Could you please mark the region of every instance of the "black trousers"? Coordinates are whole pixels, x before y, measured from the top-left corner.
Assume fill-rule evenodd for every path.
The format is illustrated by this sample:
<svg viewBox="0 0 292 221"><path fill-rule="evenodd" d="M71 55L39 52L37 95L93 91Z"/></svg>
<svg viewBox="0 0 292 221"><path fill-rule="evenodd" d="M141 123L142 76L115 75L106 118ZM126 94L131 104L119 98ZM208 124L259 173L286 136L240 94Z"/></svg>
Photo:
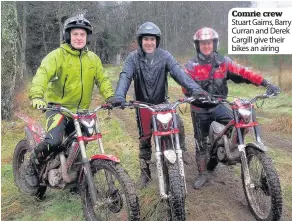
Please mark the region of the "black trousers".
<svg viewBox="0 0 292 221"><path fill-rule="evenodd" d="M209 132L210 124L211 126L212 121L216 121L217 122L225 125L229 123L229 121L233 119L233 114L231 110L224 105L220 104L214 108L211 109L211 111L206 110L202 109L204 111L196 112L192 111L191 114L194 132L194 137L197 141L199 145L196 145L196 152L197 156L200 155L205 155L207 152L208 148L207 139Z"/></svg>
<svg viewBox="0 0 292 221"><path fill-rule="evenodd" d="M139 138L140 142L139 147L140 152L139 154L139 158L147 160L147 161L151 159L152 149L151 145L152 127L152 120L151 115L152 117L150 110L149 110L145 108L138 108L140 109L136 109L136 116L137 124L139 132ZM179 139L181 148L184 152L186 150L185 143L185 131L183 122L179 115L177 113L177 120L179 131Z"/></svg>
<svg viewBox="0 0 292 221"><path fill-rule="evenodd" d="M74 125L73 120L60 113L56 111L47 111L46 114L46 133L44 141L37 146L35 150L36 155L39 157L45 158L51 153L58 150L61 143L62 143L63 137L67 134L68 134L74 130Z"/></svg>

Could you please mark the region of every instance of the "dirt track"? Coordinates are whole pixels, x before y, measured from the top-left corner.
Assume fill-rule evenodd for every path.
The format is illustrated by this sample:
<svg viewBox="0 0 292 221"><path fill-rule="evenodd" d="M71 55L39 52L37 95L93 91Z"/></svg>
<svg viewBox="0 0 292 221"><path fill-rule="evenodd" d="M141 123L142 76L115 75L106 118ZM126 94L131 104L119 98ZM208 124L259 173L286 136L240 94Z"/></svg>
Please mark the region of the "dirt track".
<svg viewBox="0 0 292 221"><path fill-rule="evenodd" d="M241 180L235 171L235 166L227 166L220 164L217 167L209 185L201 190L193 190L192 185L197 174L197 170L195 164L185 167L186 173L186 178L188 193L186 201L187 220L196 220L207 221L211 220L222 221L250 221L255 220L248 207L244 194ZM134 114L121 114L120 111L114 111L115 116L119 119L125 130L133 137L137 137L137 129ZM282 148L286 150L291 147L292 139L279 139L278 135L273 136L271 133L267 134L263 133L263 139L267 146ZM188 150L194 154L193 146L193 132L186 129L186 142ZM282 221L292 221L292 211L288 211L284 204L283 208ZM133 90L131 87L127 95L133 95ZM155 165L152 165L152 171L155 172ZM137 141L137 149L138 147L138 139ZM152 181L157 183L157 180ZM264 127L263 130L265 132Z"/></svg>

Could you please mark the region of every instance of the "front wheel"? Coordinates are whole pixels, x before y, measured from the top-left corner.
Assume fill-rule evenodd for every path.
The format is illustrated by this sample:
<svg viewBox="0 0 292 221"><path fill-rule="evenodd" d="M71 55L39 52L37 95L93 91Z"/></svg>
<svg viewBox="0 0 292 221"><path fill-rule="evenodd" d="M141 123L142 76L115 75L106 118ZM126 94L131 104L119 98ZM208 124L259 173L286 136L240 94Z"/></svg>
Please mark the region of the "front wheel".
<svg viewBox="0 0 292 221"><path fill-rule="evenodd" d="M168 199L168 203L170 208L170 212L171 220L174 221L183 221L186 219L185 210L185 199L184 182L179 172L179 168L177 163L172 164L168 162L166 162L167 166L168 178L166 184L168 191L169 198Z"/></svg>
<svg viewBox="0 0 292 221"><path fill-rule="evenodd" d="M42 199L46 191L46 186L41 186L31 187L26 181L24 177L25 169L29 159L30 151L30 147L26 139L24 139L19 142L16 146L14 151L13 160L13 170L14 180L16 184L23 193L28 194L32 196L36 196L38 199Z"/></svg>
<svg viewBox="0 0 292 221"><path fill-rule="evenodd" d="M91 201L90 192L87 185L84 186L81 197L82 197L83 210L86 220L95 221L124 221L129 220L133 221L140 220L140 213L138 199L136 193L134 184L125 170L118 164L114 162L105 160L94 160L91 164L91 170L93 178L93 182L97 192L97 204L94 206Z"/></svg>
<svg viewBox="0 0 292 221"><path fill-rule="evenodd" d="M246 150L247 162L251 180L251 184L249 187L245 185L244 178L244 171L242 171L242 178L246 199L247 197L248 204L253 214L258 221L276 221L280 219L282 212L282 200L280 182L276 171L274 167L271 159L265 153L258 150L252 147L247 147Z"/></svg>

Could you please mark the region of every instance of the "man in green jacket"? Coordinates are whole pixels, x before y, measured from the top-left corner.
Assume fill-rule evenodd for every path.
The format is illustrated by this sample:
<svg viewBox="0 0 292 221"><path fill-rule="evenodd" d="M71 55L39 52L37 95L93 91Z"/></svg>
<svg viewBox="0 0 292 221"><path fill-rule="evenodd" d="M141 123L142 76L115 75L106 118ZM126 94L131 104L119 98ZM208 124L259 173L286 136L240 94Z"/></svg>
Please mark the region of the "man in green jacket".
<svg viewBox="0 0 292 221"><path fill-rule="evenodd" d="M111 100L114 94L112 86L110 81L105 74L102 65L100 58L95 54L87 49L86 45L88 44L92 35L92 27L89 21L82 16L76 16L70 18L65 21L63 31L63 37L64 43L58 48L47 55L43 60L33 80L29 96L32 102L32 106L37 109L46 106L47 103L58 103L74 112L80 109L88 109L91 101L94 83L97 85L101 94L107 101ZM46 135L44 141L39 144L32 153L26 169L25 178L28 184L32 186L38 186L38 181L36 167L51 153L57 150L62 141L65 131L69 124L72 124L72 120L56 111L46 111Z"/></svg>

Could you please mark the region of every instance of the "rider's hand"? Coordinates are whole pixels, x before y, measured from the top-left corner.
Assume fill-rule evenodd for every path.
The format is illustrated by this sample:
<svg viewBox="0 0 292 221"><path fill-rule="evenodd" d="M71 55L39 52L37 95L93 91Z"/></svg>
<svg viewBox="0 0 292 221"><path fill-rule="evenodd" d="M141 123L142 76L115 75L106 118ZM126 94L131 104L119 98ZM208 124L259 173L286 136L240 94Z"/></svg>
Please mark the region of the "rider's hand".
<svg viewBox="0 0 292 221"><path fill-rule="evenodd" d="M280 87L277 86L264 79L262 85L267 88L266 93L268 95L278 95L281 91Z"/></svg>
<svg viewBox="0 0 292 221"><path fill-rule="evenodd" d="M45 108L47 105L45 101L41 98L36 98L32 99L32 107L35 109Z"/></svg>
<svg viewBox="0 0 292 221"><path fill-rule="evenodd" d="M114 99L114 97L112 96L106 99L106 101L107 104L112 104L112 103Z"/></svg>
<svg viewBox="0 0 292 221"><path fill-rule="evenodd" d="M121 106L123 108L125 104L126 101L124 99L118 98L113 98L111 102L111 103L113 107L117 107Z"/></svg>
<svg viewBox="0 0 292 221"><path fill-rule="evenodd" d="M270 84L265 88L267 89L266 92L267 95L276 95L280 94L281 90L280 87L277 86L272 84Z"/></svg>
<svg viewBox="0 0 292 221"><path fill-rule="evenodd" d="M210 100L210 94L207 92L203 90L199 92L195 91L192 93L193 98L194 97L198 100Z"/></svg>

